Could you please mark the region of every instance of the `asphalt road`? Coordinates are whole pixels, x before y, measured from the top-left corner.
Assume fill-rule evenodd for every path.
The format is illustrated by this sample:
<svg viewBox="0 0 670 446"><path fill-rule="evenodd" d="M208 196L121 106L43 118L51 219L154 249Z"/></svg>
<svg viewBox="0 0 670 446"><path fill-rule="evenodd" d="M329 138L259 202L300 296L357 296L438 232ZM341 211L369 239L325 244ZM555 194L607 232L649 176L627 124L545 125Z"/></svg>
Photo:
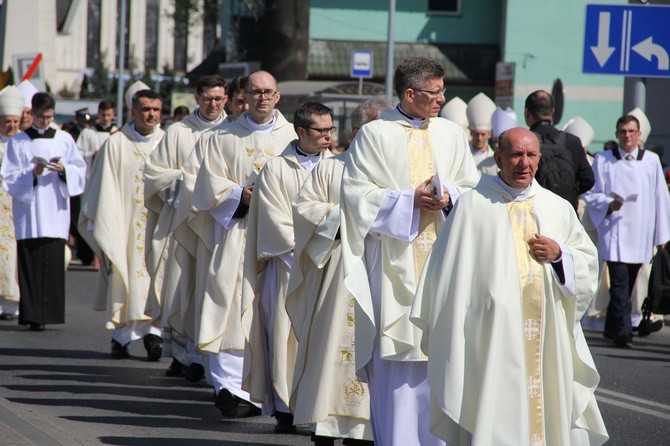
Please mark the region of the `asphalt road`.
<svg viewBox="0 0 670 446"><path fill-rule="evenodd" d="M311 445L309 433L301 429L297 435L277 435L273 433L274 420L268 416L239 420L223 420L213 404L213 390L206 383L191 384L182 379L164 377L164 372L170 362L169 357L153 363L147 362L141 341L130 344L130 359L115 360L110 358L110 334L104 328L104 313L93 311L91 305L96 273L89 269L73 267L67 275L67 324L49 327L43 332L31 332L13 322L0 322L0 445L91 445L98 444L143 446L159 444L163 446L190 445L199 446L222 445ZM597 396L611 439L608 445L670 445L670 326L661 331L647 338L636 339L633 349L615 349L597 333L589 332L587 338L602 377Z"/></svg>

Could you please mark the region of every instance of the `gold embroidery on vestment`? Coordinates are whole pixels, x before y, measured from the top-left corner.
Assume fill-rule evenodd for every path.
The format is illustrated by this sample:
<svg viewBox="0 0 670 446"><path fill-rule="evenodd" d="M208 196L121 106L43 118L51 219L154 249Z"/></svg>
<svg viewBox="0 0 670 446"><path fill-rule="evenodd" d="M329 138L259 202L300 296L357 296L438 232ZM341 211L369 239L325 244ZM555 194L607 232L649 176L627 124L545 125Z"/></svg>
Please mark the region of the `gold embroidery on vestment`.
<svg viewBox="0 0 670 446"><path fill-rule="evenodd" d="M418 129L406 127L408 140L407 142L410 180L410 186L415 189L418 185L434 175L435 171L433 164L433 158L430 133L425 129ZM412 243L414 252L415 274L416 280L418 281L424 265L436 239L435 218L435 213L421 208L420 213L418 235Z"/></svg>
<svg viewBox="0 0 670 446"><path fill-rule="evenodd" d="M528 401L529 431L529 444L536 446L545 446L544 435L543 394L542 369L542 348L544 321L544 302L543 267L531 254L531 250L528 241L534 238L538 231L533 208L533 201L530 199L522 202L511 202L507 204L511 230L514 243L521 295L522 323L522 335L524 342L524 346L526 370L526 388Z"/></svg>

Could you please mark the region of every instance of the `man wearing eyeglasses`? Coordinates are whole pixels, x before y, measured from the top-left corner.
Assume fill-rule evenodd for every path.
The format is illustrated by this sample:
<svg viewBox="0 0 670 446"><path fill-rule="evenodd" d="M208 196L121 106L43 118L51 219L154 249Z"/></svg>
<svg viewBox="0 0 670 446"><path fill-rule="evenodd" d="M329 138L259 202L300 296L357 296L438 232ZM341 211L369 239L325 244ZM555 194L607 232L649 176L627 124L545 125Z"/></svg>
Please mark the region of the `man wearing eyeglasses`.
<svg viewBox="0 0 670 446"><path fill-rule="evenodd" d="M184 328L193 330L193 338L198 351L208 354L210 370L217 397L214 404L225 417L244 417L258 414L260 404L250 403L251 397L242 388L243 359L245 346L245 335L242 328L241 303L243 258L250 200L259 171L268 159L279 154L296 136L293 127L275 107L280 98L276 81L269 72L257 71L250 74L245 85L245 99L249 108L236 120L204 133L199 140L193 153L183 167L185 189L192 192L192 210L190 219L175 230L175 237L181 249L193 257L196 266L193 298L186 308L181 308L185 313ZM263 400L262 396L253 399L259 402Z"/></svg>
<svg viewBox="0 0 670 446"><path fill-rule="evenodd" d="M600 259L607 262L610 281L610 301L608 305L603 336L612 340L615 346L625 348L632 346L631 295L641 264L651 262L654 246L661 247L670 240L670 198L659 158L654 152L639 148L641 134L639 119L632 115L626 115L619 118L616 124L616 135L619 141L619 146L610 150L598 153L594 158L593 169L595 177L595 186L583 196L593 223L598 230L598 248ZM662 327L662 321L652 328L656 331Z"/></svg>
<svg viewBox="0 0 670 446"><path fill-rule="evenodd" d="M20 299L19 306L19 324L26 325L33 331L43 331L46 324L61 324L65 322L65 243L69 235L70 211L69 198L84 192L86 165L69 133L49 127L54 119L55 100L48 93L38 92L31 99L33 122L31 127L11 138L0 171L6 189L12 197L15 234L18 255Z"/></svg>
<svg viewBox="0 0 670 446"><path fill-rule="evenodd" d="M205 370L202 364L202 356L194 350L193 338L186 338L182 320L183 316L181 303L189 301L194 278L190 272L194 266L191 262L180 262L175 256L177 245L173 238L173 232L188 216L184 213L178 213L175 204L184 198L182 166L192 153L201 134L223 123L226 116L224 109L227 100L225 79L218 75L202 76L197 82L195 97L198 107L183 119L169 126L157 149L149 156L144 172L144 203L147 209L147 234L145 254L147 268L151 278L146 314L152 317L155 325L171 333L173 362L166 372L167 376L182 377L185 371L187 380L194 382L200 381L204 375Z"/></svg>
<svg viewBox="0 0 670 446"><path fill-rule="evenodd" d="M355 137L347 154L342 182L341 221L342 250L345 284L356 300L356 365L359 376L367 380L370 389L371 413L375 444L388 445L444 445L429 430L430 396L427 381L426 358L420 350L421 332L408 318L422 268L448 211L462 193L475 186L479 178L464 131L456 123L437 117L444 100L444 68L430 59L416 57L404 61L394 73L394 86L400 102L394 110L382 112L381 119L364 125Z"/></svg>
<svg viewBox="0 0 670 446"><path fill-rule="evenodd" d="M354 310L351 295L343 284L339 227L340 210L339 206L341 181L345 155L340 154L320 162L308 176L295 199L293 207L293 220L296 248L287 292L286 307L298 344L295 363L290 404L296 426L309 423L315 445L332 446L337 438L344 438L348 445L370 445L372 439L369 394L366 384L356 380L354 364ZM351 115L351 128L354 135L367 122L378 119L381 111L393 107L387 96L377 96L358 105Z"/></svg>
<svg viewBox="0 0 670 446"><path fill-rule="evenodd" d="M274 407L274 415L277 420L275 431L279 433L287 433L295 430L289 408L289 403L295 358L296 340L291 328L285 305L286 293L295 245L293 230L292 204L302 184L314 167L323 159L331 156L329 149L332 136L336 129L333 125L332 110L318 102L308 102L298 107L294 115L293 125L298 137L288 145L280 155L268 160L258 177L251 202L245 252L244 279L242 294L242 309L243 327L247 336L248 347L245 352L244 365L245 384L254 398L264 398L264 412ZM271 382L271 388L267 387L266 382Z"/></svg>

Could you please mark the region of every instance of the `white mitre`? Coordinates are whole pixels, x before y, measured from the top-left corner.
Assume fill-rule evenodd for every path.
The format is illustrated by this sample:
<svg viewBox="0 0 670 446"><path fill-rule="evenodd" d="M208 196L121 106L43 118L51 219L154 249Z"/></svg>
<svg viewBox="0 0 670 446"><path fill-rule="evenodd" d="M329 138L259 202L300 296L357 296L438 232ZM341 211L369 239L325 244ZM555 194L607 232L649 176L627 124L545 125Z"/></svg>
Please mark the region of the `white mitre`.
<svg viewBox="0 0 670 446"><path fill-rule="evenodd" d="M151 88L141 81L138 80L129 86L125 94L125 101L127 109L132 109L132 99L135 93L142 90L150 89Z"/></svg>
<svg viewBox="0 0 670 446"><path fill-rule="evenodd" d="M468 102L466 110L470 130L477 131L491 131L492 127L492 116L496 109L495 103L486 95L480 92Z"/></svg>
<svg viewBox="0 0 670 446"><path fill-rule="evenodd" d="M467 105L460 97L455 97L447 102L444 106L440 112L440 116L451 121L456 123L465 129L469 128L468 127L468 120L466 112Z"/></svg>
<svg viewBox="0 0 670 446"><path fill-rule="evenodd" d="M580 116L576 116L568 121L564 127L563 126L563 131L578 137L581 141L583 147L586 148L589 146L593 139L595 134L594 130L590 124L582 118Z"/></svg>
<svg viewBox="0 0 670 446"><path fill-rule="evenodd" d="M21 92L24 98L24 108L32 109L32 98L38 91L36 87L28 80L23 80L18 86L18 88Z"/></svg>
<svg viewBox="0 0 670 446"><path fill-rule="evenodd" d="M20 117L22 115L24 106L24 97L20 90L16 86L12 85L0 90L0 116L16 116Z"/></svg>
<svg viewBox="0 0 670 446"><path fill-rule="evenodd" d="M645 113L638 107L634 108L634 109L627 113L627 115L631 115L637 118L639 122L641 135L640 139L644 142L646 142L652 130L650 122L647 117Z"/></svg>
<svg viewBox="0 0 670 446"><path fill-rule="evenodd" d="M504 110L498 107L497 107L493 114L491 119L492 123L492 137L495 138L499 137L503 132L513 128L517 127L517 116L515 112L509 106Z"/></svg>

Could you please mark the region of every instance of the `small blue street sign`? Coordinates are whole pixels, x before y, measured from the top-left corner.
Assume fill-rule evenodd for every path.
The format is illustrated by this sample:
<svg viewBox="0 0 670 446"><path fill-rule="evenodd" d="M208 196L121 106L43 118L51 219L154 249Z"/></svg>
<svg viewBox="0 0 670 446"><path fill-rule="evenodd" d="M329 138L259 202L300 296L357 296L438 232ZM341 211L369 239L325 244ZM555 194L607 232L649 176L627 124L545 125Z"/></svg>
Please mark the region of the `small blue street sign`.
<svg viewBox="0 0 670 446"><path fill-rule="evenodd" d="M351 55L351 78L371 78L373 71L373 52L370 50L352 50Z"/></svg>
<svg viewBox="0 0 670 446"><path fill-rule="evenodd" d="M670 7L654 5L587 5L584 46L583 65L583 73L610 74L639 77L670 77Z"/></svg>

